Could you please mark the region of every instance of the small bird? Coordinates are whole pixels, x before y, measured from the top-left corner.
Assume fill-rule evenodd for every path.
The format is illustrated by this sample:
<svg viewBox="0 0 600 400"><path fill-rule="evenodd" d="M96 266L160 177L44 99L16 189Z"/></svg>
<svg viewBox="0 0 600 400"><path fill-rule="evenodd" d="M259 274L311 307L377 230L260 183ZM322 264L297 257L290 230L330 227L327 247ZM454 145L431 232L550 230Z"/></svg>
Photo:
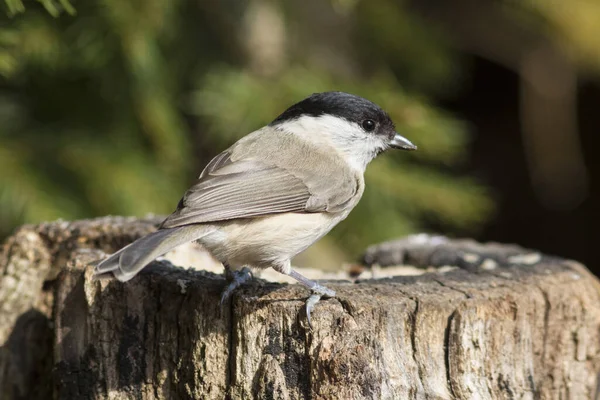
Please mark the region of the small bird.
<svg viewBox="0 0 600 400"><path fill-rule="evenodd" d="M343 92L325 92L314 94L287 109L268 125L245 136L210 161L192 187L186 192L173 213L165 219L157 231L141 238L113 254L95 267L95 275L100 276L111 273L120 281L128 281L154 259L187 242L197 241L224 265L229 284L224 291L221 299L222 305L235 289L250 279L253 271L270 267L293 278L313 292L306 302L306 311L309 324L311 311L322 296L335 297L334 291L301 275L291 267L291 259L321 238L346 217L359 201L365 188L364 173L369 162L388 148L416 151L416 146L395 131L395 126L388 114L377 105L361 97Z"/></svg>

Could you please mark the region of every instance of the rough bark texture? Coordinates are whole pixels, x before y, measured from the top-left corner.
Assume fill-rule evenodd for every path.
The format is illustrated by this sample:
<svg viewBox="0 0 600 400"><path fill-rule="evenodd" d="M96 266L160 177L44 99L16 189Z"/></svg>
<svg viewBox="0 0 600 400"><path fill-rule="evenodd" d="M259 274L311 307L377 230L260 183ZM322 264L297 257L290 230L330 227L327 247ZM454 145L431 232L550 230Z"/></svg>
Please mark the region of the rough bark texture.
<svg viewBox="0 0 600 400"><path fill-rule="evenodd" d="M301 287L258 280L239 291L221 312L218 305L225 279L212 273L176 268L165 261L154 262L140 276L127 283L93 280L88 264L155 228L156 220L106 218L94 220L23 227L5 243L0 259L0 399L197 399L250 398L305 399L595 399L600 365L600 284L582 265L511 246L431 239L392 242L368 249L364 261L377 265L410 264L420 267L457 266L419 275L376 280L328 282L338 292L338 298L321 301L313 311L313 330L307 329L302 305L308 293Z"/></svg>

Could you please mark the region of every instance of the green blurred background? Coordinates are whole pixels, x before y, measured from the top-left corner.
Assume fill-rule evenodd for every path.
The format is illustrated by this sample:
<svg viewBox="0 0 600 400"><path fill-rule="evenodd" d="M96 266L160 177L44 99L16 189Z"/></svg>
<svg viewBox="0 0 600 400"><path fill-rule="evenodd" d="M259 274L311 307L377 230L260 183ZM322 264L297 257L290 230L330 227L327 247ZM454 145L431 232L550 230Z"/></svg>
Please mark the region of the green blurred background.
<svg viewBox="0 0 600 400"><path fill-rule="evenodd" d="M598 198L598 136L600 124L600 2L590 0L471 1L329 0L288 1L116 0L45 0L35 1L3 0L0 18L0 239L20 224L61 218L67 220L105 215L169 214L209 159L242 136L271 121L288 106L317 91L342 90L368 97L390 112L400 132L420 146L418 153L388 153L368 167L366 195L351 216L298 262L330 266L355 259L367 245L410 233L426 231L489 240L514 242L596 265L600 259L594 250L596 231L593 217L600 213Z"/></svg>

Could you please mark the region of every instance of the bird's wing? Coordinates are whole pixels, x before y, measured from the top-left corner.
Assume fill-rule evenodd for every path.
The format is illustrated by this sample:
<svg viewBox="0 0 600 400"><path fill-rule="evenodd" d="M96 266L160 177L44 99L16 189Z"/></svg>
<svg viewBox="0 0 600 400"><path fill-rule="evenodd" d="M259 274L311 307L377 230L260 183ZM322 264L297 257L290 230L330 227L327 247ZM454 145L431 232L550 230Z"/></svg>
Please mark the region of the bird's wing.
<svg viewBox="0 0 600 400"><path fill-rule="evenodd" d="M311 193L303 180L282 168L254 159L244 159L233 161L229 152L225 151L214 158L202 172L197 183L189 189L181 200L176 211L163 222L162 228L171 228L182 225L214 222L242 218L249 218L288 212L308 212L327 211L329 205L327 199L323 200Z"/></svg>

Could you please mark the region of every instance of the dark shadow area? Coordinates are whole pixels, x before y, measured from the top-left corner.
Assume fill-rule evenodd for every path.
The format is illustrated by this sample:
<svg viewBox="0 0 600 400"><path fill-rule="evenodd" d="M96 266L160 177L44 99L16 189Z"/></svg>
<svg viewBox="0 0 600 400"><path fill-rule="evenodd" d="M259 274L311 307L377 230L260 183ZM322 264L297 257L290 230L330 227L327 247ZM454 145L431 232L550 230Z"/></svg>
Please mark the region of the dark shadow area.
<svg viewBox="0 0 600 400"><path fill-rule="evenodd" d="M468 84L456 100L444 102L446 107L470 122L474 134L468 167L470 173L482 179L492 187L497 206L497 213L476 238L481 241L494 241L508 243L517 243L522 246L582 262L596 275L600 275L600 253L595 250L597 234L596 221L600 212L600 160L596 154L600 148L600 114L597 109L600 102L600 89L597 84L587 83L580 87L578 109L580 124L579 130L588 174L590 194L582 203L571 209L555 210L545 208L537 199L527 170L524 146L519 123L519 80L514 73L498 65L475 56L471 63L471 75Z"/></svg>
<svg viewBox="0 0 600 400"><path fill-rule="evenodd" d="M0 378L1 385L0 392L2 399L25 400L46 400L52 398L53 388L52 374L53 360L53 334L51 326L52 322L40 311L31 309L19 317L7 341L0 349L0 356L4 359L1 364L7 366Z"/></svg>

